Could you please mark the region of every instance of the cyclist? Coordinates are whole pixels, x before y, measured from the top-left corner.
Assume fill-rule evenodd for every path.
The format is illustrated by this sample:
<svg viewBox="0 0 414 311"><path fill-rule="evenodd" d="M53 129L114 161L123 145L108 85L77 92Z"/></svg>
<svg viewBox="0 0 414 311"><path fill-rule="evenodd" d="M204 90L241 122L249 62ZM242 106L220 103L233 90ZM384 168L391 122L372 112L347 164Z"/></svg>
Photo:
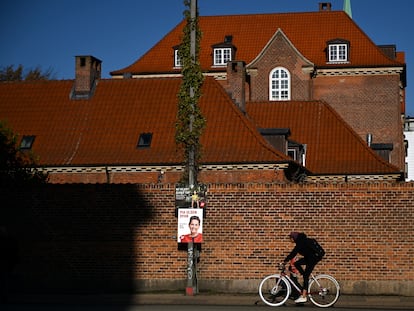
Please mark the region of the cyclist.
<svg viewBox="0 0 414 311"><path fill-rule="evenodd" d="M291 242L296 244L295 246L288 256L285 258L284 263L287 264L291 260L298 254L304 256L295 262L294 265L297 269L299 273L303 275L303 284L301 296L295 300L295 303L303 303L307 302L307 290L309 282L309 278L313 270L316 265L323 257L316 256L314 251L309 246L309 240L305 233L291 232L289 236ZM305 271L302 266L302 265L306 266Z"/></svg>

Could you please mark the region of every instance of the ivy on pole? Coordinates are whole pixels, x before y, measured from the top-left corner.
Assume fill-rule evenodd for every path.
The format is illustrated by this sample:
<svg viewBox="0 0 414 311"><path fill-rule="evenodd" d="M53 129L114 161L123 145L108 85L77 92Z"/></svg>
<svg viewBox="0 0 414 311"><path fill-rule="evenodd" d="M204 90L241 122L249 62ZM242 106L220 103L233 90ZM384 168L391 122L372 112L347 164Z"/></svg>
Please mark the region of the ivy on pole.
<svg viewBox="0 0 414 311"><path fill-rule="evenodd" d="M184 0L184 4L187 8L184 12L184 16L186 20L186 24L184 28L182 42L178 50L178 55L182 65L182 81L178 96L178 113L177 117L175 139L177 144L183 147L185 168L181 181L188 181L189 186L195 186L197 183L197 175L199 163L201 156L201 149L200 138L206 123L199 107L198 102L201 96L201 89L204 79L198 57L200 45L201 32L198 25L198 18L196 0Z"/></svg>

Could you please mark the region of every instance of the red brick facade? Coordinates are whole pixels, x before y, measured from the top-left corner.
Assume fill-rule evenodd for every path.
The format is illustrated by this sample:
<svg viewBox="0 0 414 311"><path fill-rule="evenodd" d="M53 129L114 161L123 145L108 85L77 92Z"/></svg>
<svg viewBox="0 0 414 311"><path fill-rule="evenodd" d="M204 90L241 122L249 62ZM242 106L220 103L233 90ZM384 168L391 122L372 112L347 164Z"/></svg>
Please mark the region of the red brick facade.
<svg viewBox="0 0 414 311"><path fill-rule="evenodd" d="M265 52L256 60L248 66L248 72L250 73L251 85L250 84L251 101L269 101L269 76L271 71L276 67L281 66L289 71L291 76L291 100L310 100L310 81L310 72L305 69L310 66L310 65L290 43L288 42L286 37L279 31L267 47Z"/></svg>
<svg viewBox="0 0 414 311"><path fill-rule="evenodd" d="M351 75L319 76L313 80L313 93L314 99L325 101L336 110L347 123L365 140L368 132L373 135L373 143L393 143L393 150L391 154L390 162L404 171L405 155L403 141L403 127L401 105L396 105L401 101L398 75L364 75Z"/></svg>
<svg viewBox="0 0 414 311"><path fill-rule="evenodd" d="M362 139L366 139L367 134L372 134L374 144L393 144L388 161L403 171L405 170L405 154L403 140L403 123L401 117L402 113L400 104L403 100L400 85L400 77L398 73L389 73L385 70L381 70L365 72L359 69L345 71L338 69L326 72L316 68L295 49L282 32L278 31L262 53L252 63L247 65L247 71L250 83L247 87L248 94L247 101L269 101L269 74L274 68L281 66L290 72L291 94L291 101L322 100L331 106L359 135ZM230 87L234 85L235 75L229 75Z"/></svg>
<svg viewBox="0 0 414 311"><path fill-rule="evenodd" d="M98 172L93 172L49 173L49 183L56 184L72 184L76 183L89 184L100 184L111 183L115 184L138 183L153 183L162 184L175 183L179 182L182 177L182 172L177 170L171 171L166 171L161 169L157 171L128 172L125 168L123 172L114 172L102 170ZM240 169L235 168L231 169L206 169L201 171L198 176L199 183L247 183L252 182L256 183L275 182L287 182L285 171L281 169L270 168L266 169L262 168L256 169L250 168Z"/></svg>
<svg viewBox="0 0 414 311"><path fill-rule="evenodd" d="M216 290L223 291L255 292L259 281L265 275L275 272L277 263L281 261L292 246L288 241L287 234L292 230L303 231L319 240L327 252L326 258L317 266L316 271L330 273L338 279L344 293L374 293L414 295L414 273L412 266L414 235L414 183L393 184L378 183L374 184L301 185L262 184L209 184L207 213L203 226L204 239L199 266L200 291ZM19 290L87 291L185 289L187 251L179 249L176 241L177 221L174 203L174 185L148 185L49 185L36 189L1 189L1 196L7 199L1 210L1 221L16 239L20 249L20 260L13 274L13 286L19 285Z"/></svg>

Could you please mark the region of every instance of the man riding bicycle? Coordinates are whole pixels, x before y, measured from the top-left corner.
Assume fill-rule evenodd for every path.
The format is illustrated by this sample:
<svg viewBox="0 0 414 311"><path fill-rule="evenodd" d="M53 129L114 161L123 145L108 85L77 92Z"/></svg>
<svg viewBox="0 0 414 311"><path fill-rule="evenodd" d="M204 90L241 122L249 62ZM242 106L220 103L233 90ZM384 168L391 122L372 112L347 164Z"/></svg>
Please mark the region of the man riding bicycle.
<svg viewBox="0 0 414 311"><path fill-rule="evenodd" d="M294 265L303 277L303 284L301 296L295 300L295 303L305 303L307 300L307 290L309 283L309 278L314 268L318 262L323 258L324 252L322 247L320 251L315 249L314 245L315 243L320 247L315 240L307 237L305 233L291 232L289 236L291 242L296 244L294 248L286 258L285 257L284 263L287 264L291 260L298 254L304 256L295 262ZM302 265L306 266L305 271L302 266Z"/></svg>

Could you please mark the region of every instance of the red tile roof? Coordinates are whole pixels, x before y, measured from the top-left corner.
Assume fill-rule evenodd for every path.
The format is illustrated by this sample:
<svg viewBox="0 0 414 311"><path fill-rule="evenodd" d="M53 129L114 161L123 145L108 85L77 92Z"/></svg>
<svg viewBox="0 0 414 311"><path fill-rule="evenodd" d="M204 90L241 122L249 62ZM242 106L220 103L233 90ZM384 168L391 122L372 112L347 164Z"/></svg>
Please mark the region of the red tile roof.
<svg viewBox="0 0 414 311"><path fill-rule="evenodd" d="M34 153L39 156L40 164L48 166L83 165L166 165L181 164L183 160L178 151L174 140L177 108L177 93L182 80L178 79L160 79L100 80L92 98L88 100L71 100L69 97L74 81L53 81L0 83L0 120L6 120L16 134L36 136L33 148ZM220 85L213 78L207 78L202 89L203 95L200 102L200 106L207 121L207 126L201 141L203 148L203 163L269 163L286 162L289 158L271 148L242 113L238 110ZM140 133L153 132L151 148L136 149Z"/></svg>
<svg viewBox="0 0 414 311"><path fill-rule="evenodd" d="M306 168L315 174L367 174L390 173L398 173L398 169L377 156L367 145L341 118L330 106L320 101L311 101L307 102L254 102L248 103L246 109L249 116L262 128L289 128L291 132L289 139L307 145L306 162Z"/></svg>
<svg viewBox="0 0 414 311"><path fill-rule="evenodd" d="M226 35L233 35L233 43L237 49L235 59L245 61L247 65L259 54L278 29L280 28L297 49L310 61L319 67L345 67L349 66L356 67L373 66L377 67L386 66L402 66L399 62L391 59L384 55L380 50L371 40L344 11L322 11L320 12L267 14L212 16L201 16L198 21L203 34L201 42L200 62L204 71L215 71L224 69L212 67L212 45L223 42ZM127 73L134 73L138 74L174 72L173 65L174 60L173 47L180 44L182 36L182 28L186 22L182 21L144 55L131 65L119 70L114 71L110 74L116 75ZM326 65L326 45L327 41L338 38L348 40L350 44L350 64Z"/></svg>

